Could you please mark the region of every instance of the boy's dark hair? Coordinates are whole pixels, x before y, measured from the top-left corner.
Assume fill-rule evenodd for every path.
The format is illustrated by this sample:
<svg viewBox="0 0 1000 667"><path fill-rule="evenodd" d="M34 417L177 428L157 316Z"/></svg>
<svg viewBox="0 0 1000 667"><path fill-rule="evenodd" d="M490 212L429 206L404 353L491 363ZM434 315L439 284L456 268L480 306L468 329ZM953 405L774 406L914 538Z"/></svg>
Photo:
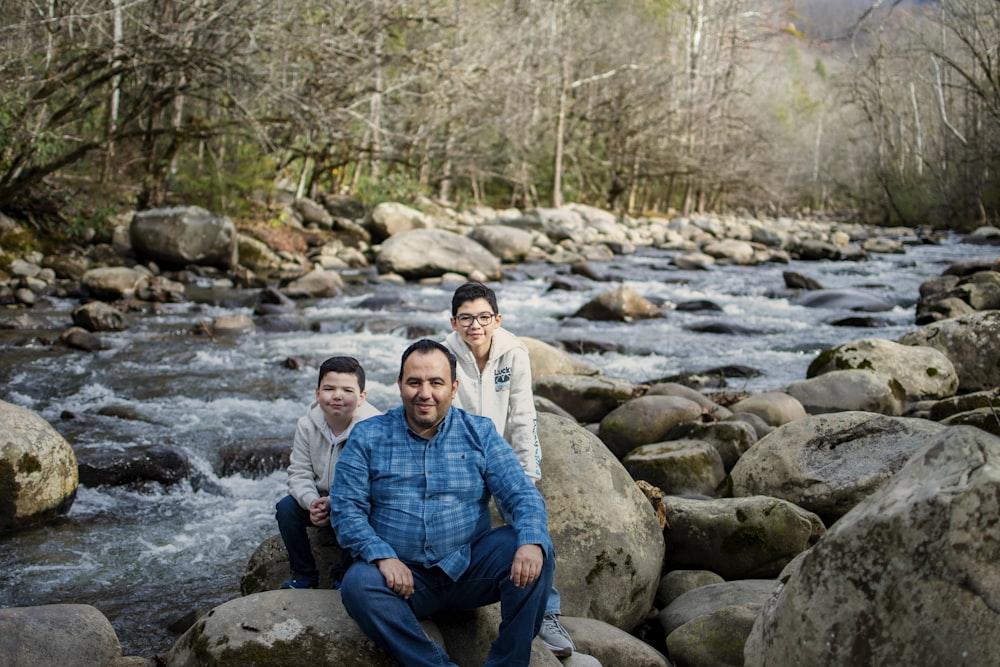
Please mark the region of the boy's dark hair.
<svg viewBox="0 0 1000 667"><path fill-rule="evenodd" d="M492 289L481 283L477 282L469 282L462 285L456 289L453 295L451 312L453 317L457 314L458 308L463 304L467 302L482 298L486 300L490 305L494 314L499 313L497 297L495 293Z"/></svg>
<svg viewBox="0 0 1000 667"><path fill-rule="evenodd" d="M350 373L356 376L360 390L364 392L365 386L365 372L363 368L355 358L348 356L334 356L324 361L320 367L317 387L321 386L324 376L330 372L341 373Z"/></svg>
<svg viewBox="0 0 1000 667"><path fill-rule="evenodd" d="M429 339L421 339L408 347L402 354L398 379L401 382L403 378L403 369L406 361L409 356L414 353L426 354L436 351L442 352L447 358L449 363L451 376L451 381L455 382L457 378L457 359L453 353L446 347L440 343Z"/></svg>

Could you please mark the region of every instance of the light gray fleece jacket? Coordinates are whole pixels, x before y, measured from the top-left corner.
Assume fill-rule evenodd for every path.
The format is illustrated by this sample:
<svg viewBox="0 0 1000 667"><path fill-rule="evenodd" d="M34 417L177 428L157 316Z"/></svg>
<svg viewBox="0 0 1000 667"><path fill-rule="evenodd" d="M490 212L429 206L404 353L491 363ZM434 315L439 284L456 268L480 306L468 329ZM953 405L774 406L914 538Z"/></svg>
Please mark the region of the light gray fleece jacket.
<svg viewBox="0 0 1000 667"><path fill-rule="evenodd" d="M497 430L512 447L525 473L535 481L541 477L541 451L537 434L537 417L533 399L530 361L527 349L514 335L502 328L498 328L493 336L488 360L482 372L480 372L473 353L456 331L447 336L445 344L457 357L457 373L459 381L457 406L471 413L491 418Z"/></svg>
<svg viewBox="0 0 1000 667"><path fill-rule="evenodd" d="M339 455L355 424L369 417L381 414L381 411L365 401L359 404L347 429L331 442L326 433L330 431L325 425L325 417L317 402L312 403L307 414L300 418L297 423L288 470L288 485L290 493L302 508L308 510L311 502L320 497L328 495L334 469Z"/></svg>

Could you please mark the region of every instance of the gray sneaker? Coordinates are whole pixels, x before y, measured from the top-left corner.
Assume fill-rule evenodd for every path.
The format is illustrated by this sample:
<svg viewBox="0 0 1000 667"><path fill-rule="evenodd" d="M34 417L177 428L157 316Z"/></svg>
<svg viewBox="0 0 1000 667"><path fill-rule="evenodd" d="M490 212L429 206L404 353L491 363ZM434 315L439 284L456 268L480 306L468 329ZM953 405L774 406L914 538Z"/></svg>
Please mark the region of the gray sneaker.
<svg viewBox="0 0 1000 667"><path fill-rule="evenodd" d="M564 657L571 655L576 648L569 634L560 623L556 614L550 614L544 616L538 635L545 646L557 656Z"/></svg>

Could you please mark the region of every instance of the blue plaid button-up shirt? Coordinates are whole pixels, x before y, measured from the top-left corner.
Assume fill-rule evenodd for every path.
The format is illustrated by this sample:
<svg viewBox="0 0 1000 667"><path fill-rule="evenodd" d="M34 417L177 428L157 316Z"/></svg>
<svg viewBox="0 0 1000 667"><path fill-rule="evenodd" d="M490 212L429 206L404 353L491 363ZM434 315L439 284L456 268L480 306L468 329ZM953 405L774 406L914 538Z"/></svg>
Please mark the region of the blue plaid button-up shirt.
<svg viewBox="0 0 1000 667"><path fill-rule="evenodd" d="M525 474L511 448L496 431L491 420L452 407L430 440L419 437L410 430L402 406L356 424L336 465L331 494L331 521L341 545L366 563L390 557L425 567L437 566L456 581L469 566L471 544L490 529L488 502L492 494L513 524L520 544L538 544L548 558L552 555L544 501Z"/></svg>

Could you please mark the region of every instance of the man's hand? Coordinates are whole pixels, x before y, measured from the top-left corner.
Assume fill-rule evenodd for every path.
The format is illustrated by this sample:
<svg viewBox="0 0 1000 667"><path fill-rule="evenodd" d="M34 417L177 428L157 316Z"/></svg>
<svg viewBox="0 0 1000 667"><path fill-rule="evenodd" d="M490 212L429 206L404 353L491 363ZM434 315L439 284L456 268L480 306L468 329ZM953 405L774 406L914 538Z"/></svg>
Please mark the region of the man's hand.
<svg viewBox="0 0 1000 667"><path fill-rule="evenodd" d="M314 526L321 527L329 523L329 497L320 497L310 503L309 514L310 521Z"/></svg>
<svg viewBox="0 0 1000 667"><path fill-rule="evenodd" d="M534 582L540 575L543 563L543 551L537 544L525 544L518 548L514 557L511 570L511 580L516 586L523 588Z"/></svg>
<svg viewBox="0 0 1000 667"><path fill-rule="evenodd" d="M378 568L385 580L388 587L404 599L409 599L413 592L414 587L413 582L412 572L406 565L396 558L388 558L375 561Z"/></svg>

